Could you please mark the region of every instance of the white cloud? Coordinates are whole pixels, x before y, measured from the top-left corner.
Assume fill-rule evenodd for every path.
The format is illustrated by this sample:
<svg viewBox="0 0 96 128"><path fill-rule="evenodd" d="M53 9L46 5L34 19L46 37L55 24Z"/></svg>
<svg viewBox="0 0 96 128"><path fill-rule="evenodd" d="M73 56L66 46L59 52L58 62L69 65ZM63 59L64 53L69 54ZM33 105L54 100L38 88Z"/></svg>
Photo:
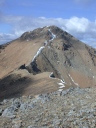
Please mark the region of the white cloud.
<svg viewBox="0 0 96 128"><path fill-rule="evenodd" d="M95 47L96 35L96 21L92 22L86 18L82 17L83 18L73 17L69 18L71 19L55 18L48 18L42 17L36 18L28 17L16 16L18 17L10 16L3 16L2 18L2 22L5 22L7 24L11 24L13 26L11 31L10 34L12 35L6 34L6 33L2 35L2 39L1 38L0 40L1 44L3 41L1 40L3 39L5 39L6 43L8 39L12 40L11 39L19 37L22 33L26 31L30 31L36 28L50 25L55 25L65 30L79 39L82 40L90 45L94 46L95 48L96 46ZM0 19L1 21L1 17ZM8 37L9 35L9 39Z"/></svg>
<svg viewBox="0 0 96 128"><path fill-rule="evenodd" d="M71 19L67 20L66 26L68 30L73 31L75 30L75 32L82 32L82 33L86 31L87 28L89 23L88 19L84 18L72 17Z"/></svg>

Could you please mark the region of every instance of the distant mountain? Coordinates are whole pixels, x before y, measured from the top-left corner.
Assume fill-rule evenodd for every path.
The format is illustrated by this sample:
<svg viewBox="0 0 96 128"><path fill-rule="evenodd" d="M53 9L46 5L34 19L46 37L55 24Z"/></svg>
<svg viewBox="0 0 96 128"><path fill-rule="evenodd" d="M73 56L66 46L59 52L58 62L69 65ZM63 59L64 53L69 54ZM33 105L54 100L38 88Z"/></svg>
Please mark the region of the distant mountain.
<svg viewBox="0 0 96 128"><path fill-rule="evenodd" d="M70 87L71 86L78 87L76 86L83 87L91 87L96 85L96 49L93 48L83 43L65 31L55 26L51 26L47 27L39 28L29 32L25 32L21 37L5 45L0 45L0 95L1 99L7 97L7 98L15 96L32 94L34 95L43 93L47 92L51 92L57 90L62 91L62 89L65 89Z"/></svg>

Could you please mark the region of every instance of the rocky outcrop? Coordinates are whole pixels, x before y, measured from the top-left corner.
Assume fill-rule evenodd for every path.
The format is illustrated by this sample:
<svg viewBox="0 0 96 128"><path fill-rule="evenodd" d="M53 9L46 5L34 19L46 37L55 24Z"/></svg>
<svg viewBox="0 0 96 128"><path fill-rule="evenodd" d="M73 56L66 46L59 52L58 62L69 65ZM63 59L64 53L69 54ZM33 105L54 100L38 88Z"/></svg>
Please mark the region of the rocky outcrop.
<svg viewBox="0 0 96 128"><path fill-rule="evenodd" d="M77 128L81 127L95 128L96 126L96 103L95 99L96 95L96 88L88 88L84 89L76 88L71 87L71 88L61 92L58 91L51 93L37 95L36 97L28 96L23 96L18 98L14 98L9 100L7 99L0 102L1 113L0 118L0 127L2 128L6 126L6 127L11 128L11 127L16 128L25 128L23 127L30 128L38 128L61 127L69 128L70 127L74 128L77 127Z"/></svg>

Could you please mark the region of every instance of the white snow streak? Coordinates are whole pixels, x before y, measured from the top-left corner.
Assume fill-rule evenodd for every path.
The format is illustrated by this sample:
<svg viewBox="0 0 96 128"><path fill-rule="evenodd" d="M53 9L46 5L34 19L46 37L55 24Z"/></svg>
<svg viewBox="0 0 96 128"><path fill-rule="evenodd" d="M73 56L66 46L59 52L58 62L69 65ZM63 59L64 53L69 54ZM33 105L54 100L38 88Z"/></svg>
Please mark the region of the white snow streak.
<svg viewBox="0 0 96 128"><path fill-rule="evenodd" d="M66 86L63 85L58 88L64 88Z"/></svg>
<svg viewBox="0 0 96 128"><path fill-rule="evenodd" d="M41 47L40 47L36 54L33 58L32 63L35 59L41 52L45 47L43 46Z"/></svg>
<svg viewBox="0 0 96 128"><path fill-rule="evenodd" d="M62 91L65 86L64 84L66 83L62 80L60 81L62 82L57 84L60 85L59 90L57 91Z"/></svg>
<svg viewBox="0 0 96 128"><path fill-rule="evenodd" d="M61 83L57 83L59 86L60 84L59 90L57 91L62 91L64 89L61 89L65 87L64 83L65 84L66 84L65 81L57 78L53 78L50 76L54 73L52 72L49 76L49 78L53 79L57 79L61 81Z"/></svg>
<svg viewBox="0 0 96 128"><path fill-rule="evenodd" d="M60 81L64 84L65 83L66 84L64 80L62 80Z"/></svg>
<svg viewBox="0 0 96 128"><path fill-rule="evenodd" d="M51 76L53 73L52 71L51 74L50 73L49 78L53 79L57 79L61 81L61 83L65 83L66 84L64 81L64 80L56 78L52 78Z"/></svg>
<svg viewBox="0 0 96 128"><path fill-rule="evenodd" d="M41 47L40 47L36 54L33 58L32 63L38 55L39 55L42 50L42 49L46 48L43 46ZM52 39L50 40L49 41L49 42L55 39L56 37L57 36L53 34L50 29L48 29L52 35ZM47 45L48 43L48 41L45 41L44 44ZM49 27L48 25L47 27ZM29 41L28 39L27 41ZM48 48L50 48L49 46Z"/></svg>
<svg viewBox="0 0 96 128"><path fill-rule="evenodd" d="M62 83L58 83L58 85L63 85L61 86L65 85Z"/></svg>
<svg viewBox="0 0 96 128"><path fill-rule="evenodd" d="M76 84L75 82L71 76L70 77L70 73L69 76L74 84L78 86L79 86L77 82Z"/></svg>
<svg viewBox="0 0 96 128"><path fill-rule="evenodd" d="M59 89L58 91L63 91L63 89Z"/></svg>
<svg viewBox="0 0 96 128"><path fill-rule="evenodd" d="M52 39L48 40L50 41L54 40L56 37L56 35L52 33L50 29L48 29L49 31L52 35Z"/></svg>
<svg viewBox="0 0 96 128"><path fill-rule="evenodd" d="M53 73L52 71L51 74L50 73L49 78L53 79L57 79L58 78L53 78L50 76L54 74Z"/></svg>

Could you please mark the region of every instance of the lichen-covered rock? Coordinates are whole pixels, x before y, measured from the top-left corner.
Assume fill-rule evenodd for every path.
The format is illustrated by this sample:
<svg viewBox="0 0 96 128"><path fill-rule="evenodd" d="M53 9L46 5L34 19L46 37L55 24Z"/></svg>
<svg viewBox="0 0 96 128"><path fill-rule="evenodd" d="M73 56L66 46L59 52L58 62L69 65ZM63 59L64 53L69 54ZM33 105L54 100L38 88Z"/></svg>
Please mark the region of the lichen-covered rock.
<svg viewBox="0 0 96 128"><path fill-rule="evenodd" d="M10 127L15 128L60 128L85 128L96 128L96 99L95 101L96 95L96 88L84 88L86 89L74 88L72 87L64 91L60 92L57 91L52 93L46 94L41 94L33 98L28 97L30 96L21 97L18 99L11 99L6 102L6 104L2 104L0 110L2 114L2 116L0 116L0 128L4 128L6 123L6 127L10 128Z"/></svg>

